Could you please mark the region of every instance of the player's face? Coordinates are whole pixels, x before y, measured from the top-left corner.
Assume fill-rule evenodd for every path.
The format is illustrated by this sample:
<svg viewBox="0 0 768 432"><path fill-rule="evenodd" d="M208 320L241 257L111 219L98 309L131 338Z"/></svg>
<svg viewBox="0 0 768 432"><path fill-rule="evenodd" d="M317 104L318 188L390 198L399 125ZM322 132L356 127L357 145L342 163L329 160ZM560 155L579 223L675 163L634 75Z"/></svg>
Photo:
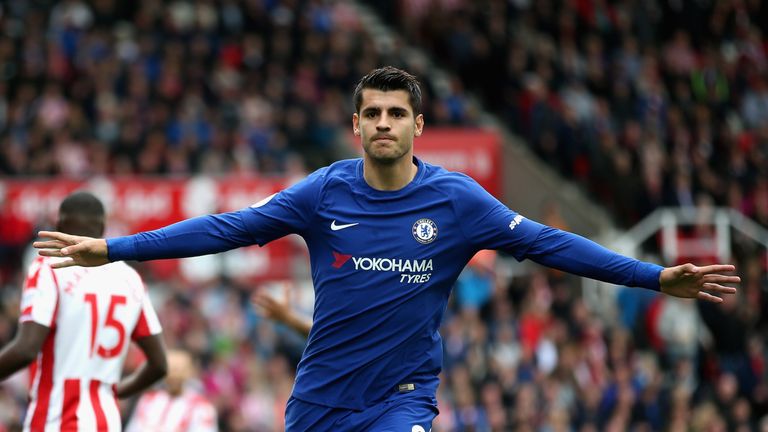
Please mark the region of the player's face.
<svg viewBox="0 0 768 432"><path fill-rule="evenodd" d="M367 156L377 162L392 164L406 157L409 163L413 152L413 139L421 134L424 122L422 114L415 116L409 101L409 95L405 90L385 91L370 89L365 89L362 93L362 102L359 113L353 114L353 127L355 135L361 137L363 148Z"/></svg>
<svg viewBox="0 0 768 432"><path fill-rule="evenodd" d="M183 390L184 383L194 374L194 366L191 358L188 353L174 350L170 350L167 354L168 372L165 381L167 390L172 394L176 395L180 394Z"/></svg>

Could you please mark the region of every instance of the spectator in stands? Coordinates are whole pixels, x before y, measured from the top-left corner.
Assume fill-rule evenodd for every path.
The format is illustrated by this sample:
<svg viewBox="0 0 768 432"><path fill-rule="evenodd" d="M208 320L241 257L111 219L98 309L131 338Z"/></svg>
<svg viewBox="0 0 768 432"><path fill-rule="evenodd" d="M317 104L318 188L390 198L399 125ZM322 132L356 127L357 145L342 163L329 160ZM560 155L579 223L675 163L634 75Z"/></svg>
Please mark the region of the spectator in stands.
<svg viewBox="0 0 768 432"><path fill-rule="evenodd" d="M126 428L126 432L147 432L151 431L176 432L214 432L218 430L217 421L217 414L214 407L199 390L195 390L193 381L198 372L193 357L187 352L176 350L169 350L167 354L169 368L165 381L165 388L144 393L138 401L134 412Z"/></svg>

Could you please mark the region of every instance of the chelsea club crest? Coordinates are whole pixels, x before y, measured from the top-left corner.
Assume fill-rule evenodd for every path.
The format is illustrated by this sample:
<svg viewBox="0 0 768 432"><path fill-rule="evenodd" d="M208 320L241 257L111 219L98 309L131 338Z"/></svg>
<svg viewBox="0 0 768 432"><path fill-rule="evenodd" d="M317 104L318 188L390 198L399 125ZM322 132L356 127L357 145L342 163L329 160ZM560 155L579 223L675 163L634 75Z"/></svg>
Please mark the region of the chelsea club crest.
<svg viewBox="0 0 768 432"><path fill-rule="evenodd" d="M428 244L432 242L436 239L438 233L438 229L436 224L430 219L426 218L422 218L415 222L412 228L412 232L415 239L420 243L424 244Z"/></svg>

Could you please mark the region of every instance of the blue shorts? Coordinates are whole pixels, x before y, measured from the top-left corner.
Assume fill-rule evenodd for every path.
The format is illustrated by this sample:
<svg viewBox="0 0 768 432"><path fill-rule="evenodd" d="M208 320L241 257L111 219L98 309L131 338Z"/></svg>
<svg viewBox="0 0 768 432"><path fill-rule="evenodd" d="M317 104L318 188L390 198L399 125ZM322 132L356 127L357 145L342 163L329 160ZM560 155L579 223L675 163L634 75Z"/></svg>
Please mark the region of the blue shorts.
<svg viewBox="0 0 768 432"><path fill-rule="evenodd" d="M438 413L437 402L433 394L420 393L416 390L404 393L396 392L383 401L361 411L339 408L333 408L306 402L292 397L288 401L285 414L286 432L322 432L326 431L343 432L347 431L386 432L430 432L432 423Z"/></svg>

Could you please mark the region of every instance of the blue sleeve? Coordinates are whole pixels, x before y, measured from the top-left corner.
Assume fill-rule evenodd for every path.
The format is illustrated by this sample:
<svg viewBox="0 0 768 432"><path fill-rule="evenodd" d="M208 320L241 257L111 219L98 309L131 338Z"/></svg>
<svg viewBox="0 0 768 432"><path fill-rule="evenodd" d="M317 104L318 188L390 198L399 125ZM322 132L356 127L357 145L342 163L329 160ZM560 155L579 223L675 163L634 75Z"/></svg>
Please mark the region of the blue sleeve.
<svg viewBox="0 0 768 432"><path fill-rule="evenodd" d="M322 168L294 185L242 211L243 221L256 242L261 246L289 234L298 234L306 237L310 232L321 197L322 188L327 168Z"/></svg>
<svg viewBox="0 0 768 432"><path fill-rule="evenodd" d="M643 262L618 254L576 234L555 229L526 218L508 208L471 179L462 175L455 175L450 186L455 194L452 201L456 207L457 217L466 240L475 250L484 249L502 250L514 256L517 260L530 259L538 263L574 274L620 285L643 287L659 291L659 277L662 267L654 264Z"/></svg>
<svg viewBox="0 0 768 432"><path fill-rule="evenodd" d="M526 257L538 263L574 274L619 285L641 287L660 291L659 277L663 267L655 264L644 262L618 254L592 241L578 235L549 227L544 227L527 252Z"/></svg>
<svg viewBox="0 0 768 432"><path fill-rule="evenodd" d="M129 236L107 239L109 261L134 260L146 260L189 257L216 253L256 243L246 228L243 218L243 210L235 212L197 217L176 223L157 230L144 232Z"/></svg>
<svg viewBox="0 0 768 432"><path fill-rule="evenodd" d="M455 209L456 216L466 241L473 251L484 249L502 250L512 255L519 260L525 259L526 253L544 226L528 219L510 209L490 194L472 179L461 174L455 174L452 178L451 189L455 195L452 199Z"/></svg>
<svg viewBox="0 0 768 432"><path fill-rule="evenodd" d="M325 169L321 169L296 184L249 207L238 211L189 219L157 230L107 240L109 261L130 260L146 260L189 257L216 253L244 246L256 244L262 246L273 240L293 233L305 235L314 216L320 194Z"/></svg>

